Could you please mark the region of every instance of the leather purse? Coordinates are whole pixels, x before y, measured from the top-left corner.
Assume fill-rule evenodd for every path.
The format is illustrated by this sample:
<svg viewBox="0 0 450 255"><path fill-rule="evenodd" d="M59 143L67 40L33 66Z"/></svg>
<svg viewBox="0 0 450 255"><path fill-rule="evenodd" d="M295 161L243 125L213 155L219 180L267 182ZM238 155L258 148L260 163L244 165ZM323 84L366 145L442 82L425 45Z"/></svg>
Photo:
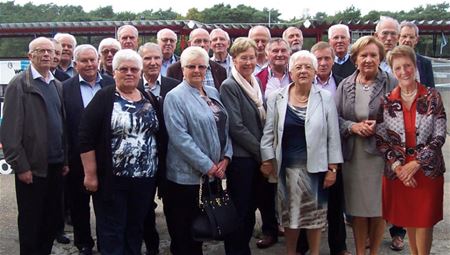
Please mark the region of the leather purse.
<svg viewBox="0 0 450 255"><path fill-rule="evenodd" d="M224 240L226 236L237 230L238 215L235 207L226 190L222 186L220 180L215 180L209 183L209 177L203 177L200 182L199 195L199 207L201 211L200 215L195 218L191 227L192 238L197 241ZM206 188L206 192L202 191Z"/></svg>

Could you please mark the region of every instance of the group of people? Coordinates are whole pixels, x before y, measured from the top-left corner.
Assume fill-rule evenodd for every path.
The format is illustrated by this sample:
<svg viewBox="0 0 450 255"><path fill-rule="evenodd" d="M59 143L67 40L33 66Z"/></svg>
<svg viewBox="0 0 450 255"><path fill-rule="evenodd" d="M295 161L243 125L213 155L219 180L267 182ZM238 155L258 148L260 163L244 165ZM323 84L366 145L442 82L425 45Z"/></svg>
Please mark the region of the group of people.
<svg viewBox="0 0 450 255"><path fill-rule="evenodd" d="M349 255L346 244L345 217L352 227L357 254L378 254L386 223L391 223L392 249L400 251L407 231L411 254L430 254L434 225L443 219L443 174L445 170L441 148L446 139L446 116L440 94L435 90L431 62L413 51L418 39L418 27L410 22L399 23L388 16L378 22L374 36L362 36L350 47L350 30L345 24L332 25L328 31L329 42L317 42L310 51L302 50L303 36L300 28L288 27L281 38L271 38L270 30L263 26L251 27L247 37L236 38L232 43L227 32L221 29L207 30L199 28L190 31L189 44L179 57L174 54L178 36L167 27L157 32L157 43L148 42L139 47L138 29L130 25L119 27L116 38L103 39L97 49L89 44L76 45L76 38L69 34L57 34L51 39L39 37L29 43L30 68L14 77L6 89L1 135L5 158L15 171L20 249L21 254L50 254L54 240L64 226L62 190L70 194L65 200L70 210L74 232L74 244L81 254L91 255L95 243L91 233L89 204L92 197L96 219L97 249L103 254L141 254L141 245L145 242L147 254L159 254L159 237L155 224L155 194L162 198L172 254L202 255L202 242L193 239L190 226L199 214L199 189L205 176L208 182L221 182L226 179L227 188L238 214L236 231L224 238L225 254L251 254L249 245L255 225L255 210L261 211L262 234L256 244L261 249L270 247L278 241L279 234L285 236L286 254L320 254L321 231L328 226L328 242L331 255Z"/></svg>

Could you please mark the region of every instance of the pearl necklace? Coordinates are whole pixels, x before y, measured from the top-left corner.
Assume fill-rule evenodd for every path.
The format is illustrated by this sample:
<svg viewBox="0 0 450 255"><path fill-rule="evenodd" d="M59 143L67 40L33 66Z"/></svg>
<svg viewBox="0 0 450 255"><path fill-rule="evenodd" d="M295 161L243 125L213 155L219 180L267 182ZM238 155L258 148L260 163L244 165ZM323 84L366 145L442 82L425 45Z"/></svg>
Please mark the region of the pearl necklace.
<svg viewBox="0 0 450 255"><path fill-rule="evenodd" d="M416 88L412 91L408 93L409 92L403 92L405 91L401 90L401 98L405 101L410 101L414 99L417 94L417 85Z"/></svg>

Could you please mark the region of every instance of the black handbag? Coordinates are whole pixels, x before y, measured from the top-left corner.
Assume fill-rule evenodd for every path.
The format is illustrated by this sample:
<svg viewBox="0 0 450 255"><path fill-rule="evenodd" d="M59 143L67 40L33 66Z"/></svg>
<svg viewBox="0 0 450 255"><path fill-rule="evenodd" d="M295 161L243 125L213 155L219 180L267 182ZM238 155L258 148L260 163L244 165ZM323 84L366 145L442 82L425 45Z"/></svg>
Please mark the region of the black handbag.
<svg viewBox="0 0 450 255"><path fill-rule="evenodd" d="M199 207L201 211L200 215L195 218L191 227L192 238L197 241L224 240L226 236L233 232L237 229L238 215L235 207L226 190L222 186L220 180L214 180L213 182L209 183L208 177L203 177L200 184L199 195ZM202 191L206 186L206 192Z"/></svg>

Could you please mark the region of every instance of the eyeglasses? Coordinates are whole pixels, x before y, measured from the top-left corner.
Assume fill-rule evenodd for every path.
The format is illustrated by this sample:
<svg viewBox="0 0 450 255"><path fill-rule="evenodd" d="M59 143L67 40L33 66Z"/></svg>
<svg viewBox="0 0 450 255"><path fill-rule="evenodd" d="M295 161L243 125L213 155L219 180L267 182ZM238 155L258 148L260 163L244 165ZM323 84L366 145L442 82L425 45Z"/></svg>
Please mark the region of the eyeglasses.
<svg viewBox="0 0 450 255"><path fill-rule="evenodd" d="M126 73L130 72L134 74L138 73L139 71L140 73L140 69L135 67L121 67L116 69L117 71L123 74L128 74Z"/></svg>
<svg viewBox="0 0 450 255"><path fill-rule="evenodd" d="M176 43L177 41L177 39L167 38L161 38L160 40L165 43Z"/></svg>
<svg viewBox="0 0 450 255"><path fill-rule="evenodd" d="M238 58L239 61L244 62L248 62L248 61L252 62L256 60L256 57L254 56L242 56Z"/></svg>
<svg viewBox="0 0 450 255"><path fill-rule="evenodd" d="M398 34L397 32L393 31L382 31L381 34L383 37L392 36L392 37L396 37Z"/></svg>
<svg viewBox="0 0 450 255"><path fill-rule="evenodd" d="M47 53L50 54L52 54L56 51L52 49L46 49L36 48L38 49L34 49L33 52L38 53L38 54L43 55Z"/></svg>
<svg viewBox="0 0 450 255"><path fill-rule="evenodd" d="M104 49L101 51L102 55L108 55L110 52L113 56L114 55L116 54L118 50L116 49Z"/></svg>
<svg viewBox="0 0 450 255"><path fill-rule="evenodd" d="M186 68L190 70L195 70L197 68L201 71L203 71L207 69L207 66L205 65L185 65L184 68Z"/></svg>

